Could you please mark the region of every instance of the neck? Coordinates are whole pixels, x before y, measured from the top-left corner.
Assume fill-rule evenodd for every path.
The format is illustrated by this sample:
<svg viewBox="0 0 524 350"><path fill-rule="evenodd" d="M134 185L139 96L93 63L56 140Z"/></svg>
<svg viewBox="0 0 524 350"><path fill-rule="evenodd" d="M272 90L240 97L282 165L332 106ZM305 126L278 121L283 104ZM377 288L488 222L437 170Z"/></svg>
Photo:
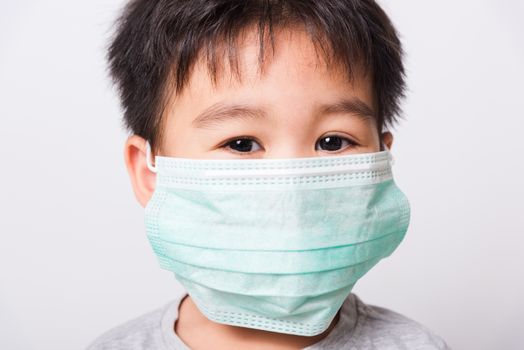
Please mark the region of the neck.
<svg viewBox="0 0 524 350"><path fill-rule="evenodd" d="M192 349L229 349L233 348L254 349L262 348L281 349L301 349L316 343L323 339L330 333L337 323L339 318L339 312L328 327L323 333L313 336L304 336L272 332L261 330L222 324L211 321L204 316L193 302L189 295L186 295L179 306L179 316L174 327L175 332L182 340L187 345Z"/></svg>

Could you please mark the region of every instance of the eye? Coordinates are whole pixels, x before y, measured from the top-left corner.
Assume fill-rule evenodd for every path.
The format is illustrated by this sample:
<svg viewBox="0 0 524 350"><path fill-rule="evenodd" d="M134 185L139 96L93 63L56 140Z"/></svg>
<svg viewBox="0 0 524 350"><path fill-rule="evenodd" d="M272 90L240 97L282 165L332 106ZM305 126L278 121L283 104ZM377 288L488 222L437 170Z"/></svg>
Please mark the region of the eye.
<svg viewBox="0 0 524 350"><path fill-rule="evenodd" d="M237 153L248 153L257 151L261 149L262 149L258 143L254 140L251 138L245 137L240 138L234 139L226 143L222 146L220 147L223 148L230 149Z"/></svg>
<svg viewBox="0 0 524 350"><path fill-rule="evenodd" d="M347 138L335 135L326 136L321 138L317 143L315 149L318 150L322 150L332 152L339 151L346 148L350 146L357 146L358 144L352 140Z"/></svg>

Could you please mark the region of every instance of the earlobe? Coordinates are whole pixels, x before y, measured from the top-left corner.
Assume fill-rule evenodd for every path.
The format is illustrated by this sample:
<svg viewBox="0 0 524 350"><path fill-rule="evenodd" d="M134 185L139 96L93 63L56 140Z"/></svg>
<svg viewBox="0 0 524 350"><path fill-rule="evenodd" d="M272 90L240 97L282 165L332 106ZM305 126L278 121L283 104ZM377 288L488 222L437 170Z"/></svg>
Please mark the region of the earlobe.
<svg viewBox="0 0 524 350"><path fill-rule="evenodd" d="M127 140L124 149L124 157L126 166L131 182L135 196L141 205L145 207L152 195L155 189L156 175L148 168L146 160L146 140L138 135L131 135Z"/></svg>
<svg viewBox="0 0 524 350"><path fill-rule="evenodd" d="M391 150L393 142L393 136L391 132L387 131L382 133L381 138L382 142L386 145L389 150Z"/></svg>

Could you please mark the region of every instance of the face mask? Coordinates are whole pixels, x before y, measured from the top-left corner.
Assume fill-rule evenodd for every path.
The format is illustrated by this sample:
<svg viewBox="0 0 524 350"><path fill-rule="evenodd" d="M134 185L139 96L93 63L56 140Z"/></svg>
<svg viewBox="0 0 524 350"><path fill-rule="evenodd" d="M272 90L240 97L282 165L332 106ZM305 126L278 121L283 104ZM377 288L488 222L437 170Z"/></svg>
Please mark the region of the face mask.
<svg viewBox="0 0 524 350"><path fill-rule="evenodd" d="M392 180L391 156L388 150L376 153L284 159L193 159L156 156L153 168L148 144L148 167L157 173L155 191L145 210L147 236L162 268L172 271L204 315L214 322L275 332L309 336L319 334L326 330L357 281L381 259L390 255L403 239L409 223L410 213L408 201Z"/></svg>

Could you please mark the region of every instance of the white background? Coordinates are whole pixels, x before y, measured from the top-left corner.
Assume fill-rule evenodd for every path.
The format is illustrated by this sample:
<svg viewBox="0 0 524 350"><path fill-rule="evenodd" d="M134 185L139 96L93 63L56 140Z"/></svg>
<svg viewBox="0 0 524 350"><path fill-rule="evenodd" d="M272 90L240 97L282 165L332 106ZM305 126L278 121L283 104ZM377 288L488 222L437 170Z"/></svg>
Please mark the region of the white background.
<svg viewBox="0 0 524 350"><path fill-rule="evenodd" d="M179 287L171 273L160 269L145 236L142 209L134 199L121 154L126 135L121 126L119 103L106 75L104 51L120 1L2 1L0 16L0 349L82 349L103 331L167 303ZM410 90L405 105L405 120L395 131L396 180L412 202L412 222L405 241L391 257L381 262L358 283L354 290L364 301L395 310L422 323L444 338L453 349L522 349L524 345L524 204L524 140L522 136L524 123L524 47L524 1L443 0L439 1L383 0L383 4L399 30L405 46Z"/></svg>

